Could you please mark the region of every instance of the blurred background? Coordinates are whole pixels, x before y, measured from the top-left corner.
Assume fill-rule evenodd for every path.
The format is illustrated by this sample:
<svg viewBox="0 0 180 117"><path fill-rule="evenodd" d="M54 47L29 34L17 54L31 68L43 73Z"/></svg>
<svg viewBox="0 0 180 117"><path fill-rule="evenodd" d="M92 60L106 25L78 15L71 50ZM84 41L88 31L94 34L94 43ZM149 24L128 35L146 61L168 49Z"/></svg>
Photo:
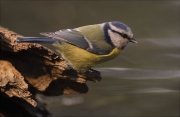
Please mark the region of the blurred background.
<svg viewBox="0 0 180 117"><path fill-rule="evenodd" d="M135 38L139 42L136 44L129 44L117 58L106 63L94 67L94 69L101 71L103 79L97 83L86 82L89 88L89 92L85 94L48 97L41 95L37 95L37 98L47 104L47 109L51 112L53 117L68 116L157 116L180 116L180 43L180 0L148 1L103 1L105 0L97 1L62 1L31 1L25 0L27 1L1 1L0 10L1 10L0 19L0 25L25 36L40 36L39 33L42 32L56 31L61 29L72 28L90 24L95 24L110 21L120 21L126 24L131 28Z"/></svg>

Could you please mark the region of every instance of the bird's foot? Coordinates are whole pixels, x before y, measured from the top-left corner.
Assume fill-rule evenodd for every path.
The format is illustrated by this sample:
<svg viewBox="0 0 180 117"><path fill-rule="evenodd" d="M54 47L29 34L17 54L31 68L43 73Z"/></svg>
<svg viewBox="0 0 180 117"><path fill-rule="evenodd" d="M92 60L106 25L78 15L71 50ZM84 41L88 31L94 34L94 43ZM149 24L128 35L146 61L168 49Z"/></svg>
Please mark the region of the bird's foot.
<svg viewBox="0 0 180 117"><path fill-rule="evenodd" d="M79 71L77 72L83 76L81 77L87 78L85 79L93 82L98 82L102 79L101 76L100 72L98 71L93 69L89 69L89 70L85 72L83 71Z"/></svg>

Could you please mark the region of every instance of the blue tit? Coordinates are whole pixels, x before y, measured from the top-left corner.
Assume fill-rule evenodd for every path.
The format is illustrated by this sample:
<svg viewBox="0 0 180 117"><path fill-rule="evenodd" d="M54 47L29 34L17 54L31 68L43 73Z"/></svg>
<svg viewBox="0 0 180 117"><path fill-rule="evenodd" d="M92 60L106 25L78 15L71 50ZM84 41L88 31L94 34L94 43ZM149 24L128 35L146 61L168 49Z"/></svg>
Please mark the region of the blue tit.
<svg viewBox="0 0 180 117"><path fill-rule="evenodd" d="M107 22L99 24L89 25L76 28L72 29L63 29L55 32L51 32L39 33L42 35L47 37L23 37L17 38L17 42L22 42L37 43L50 49L55 53L60 56L63 57L72 68L78 71L86 71L90 69L92 67L98 64L105 62L114 58L118 56L128 43L129 42L137 43L137 41L133 38L133 34L131 30L128 26L123 23L117 21L113 21L111 22Z"/></svg>

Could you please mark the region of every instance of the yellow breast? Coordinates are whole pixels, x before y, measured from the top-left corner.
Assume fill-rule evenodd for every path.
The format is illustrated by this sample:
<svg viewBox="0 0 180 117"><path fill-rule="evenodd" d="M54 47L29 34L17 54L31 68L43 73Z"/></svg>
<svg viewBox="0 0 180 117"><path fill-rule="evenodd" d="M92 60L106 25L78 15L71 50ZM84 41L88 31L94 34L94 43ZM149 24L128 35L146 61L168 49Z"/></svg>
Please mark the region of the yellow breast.
<svg viewBox="0 0 180 117"><path fill-rule="evenodd" d="M99 64L105 62L114 58L122 51L117 48L113 49L110 54L104 55L97 55L89 52L76 46L69 44L65 42L62 42L60 46L60 44L56 44L52 45L56 48L56 51L61 54L64 59L67 60L67 61L73 68L77 70L81 70L85 71L89 69L93 66L97 64Z"/></svg>

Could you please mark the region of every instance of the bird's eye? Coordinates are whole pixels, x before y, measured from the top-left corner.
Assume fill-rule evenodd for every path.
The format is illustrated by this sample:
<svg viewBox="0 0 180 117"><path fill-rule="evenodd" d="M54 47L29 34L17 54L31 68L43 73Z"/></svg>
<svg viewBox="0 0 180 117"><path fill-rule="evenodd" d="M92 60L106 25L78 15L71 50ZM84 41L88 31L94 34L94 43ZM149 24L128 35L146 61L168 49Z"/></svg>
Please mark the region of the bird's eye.
<svg viewBox="0 0 180 117"><path fill-rule="evenodd" d="M125 34L122 34L123 39L124 38L128 38L129 37Z"/></svg>

